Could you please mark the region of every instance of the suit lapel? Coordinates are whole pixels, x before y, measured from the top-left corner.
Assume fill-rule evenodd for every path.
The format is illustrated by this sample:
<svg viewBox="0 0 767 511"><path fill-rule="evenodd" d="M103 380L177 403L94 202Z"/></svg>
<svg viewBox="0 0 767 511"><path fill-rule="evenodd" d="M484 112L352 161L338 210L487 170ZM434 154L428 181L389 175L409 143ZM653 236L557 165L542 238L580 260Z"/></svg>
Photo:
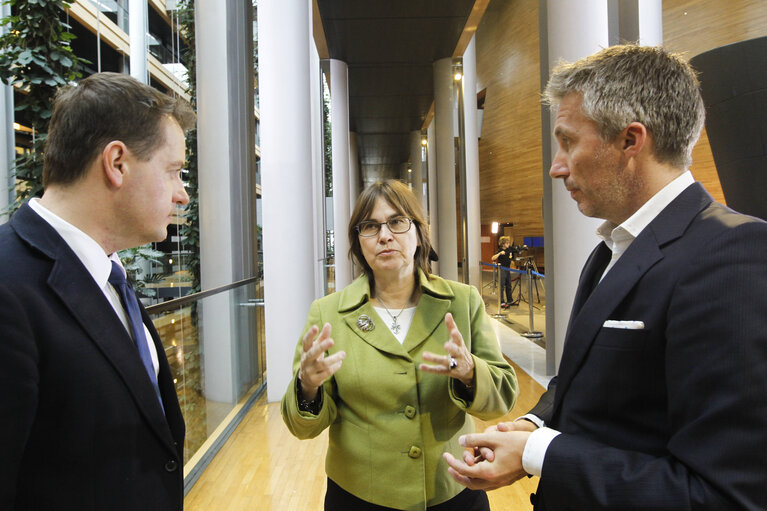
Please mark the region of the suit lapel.
<svg viewBox="0 0 767 511"><path fill-rule="evenodd" d="M570 323L572 323L572 318L576 316L585 302L598 284L600 278L611 258L611 251L604 242L598 245L589 257L585 265L580 278L573 304ZM568 333L570 330L570 325L568 325Z"/></svg>
<svg viewBox="0 0 767 511"><path fill-rule="evenodd" d="M53 260L54 264L47 283L124 381L137 406L160 438L173 446L173 439L166 420L157 400L156 395L133 341L101 290L74 253L53 228L25 204L12 218L13 227L20 237ZM157 353L161 355L165 352L160 348Z"/></svg>
<svg viewBox="0 0 767 511"><path fill-rule="evenodd" d="M627 250L587 297L579 311L571 319L566 337L557 384L557 391L554 404L555 413L572 380L582 364L597 334L614 309L625 297L647 271L663 257L653 236L649 233L643 232L635 239ZM592 280L584 280L580 286L588 287ZM582 292L579 285L578 293Z"/></svg>
<svg viewBox="0 0 767 511"><path fill-rule="evenodd" d="M580 280L566 337L559 371L553 413L556 414L570 384L582 365L587 354L604 322L649 269L663 258L662 247L681 236L698 213L713 200L699 183L694 183L666 207L639 235L591 293L587 293L589 287L604 266L599 263L606 256L609 260L610 252L605 245L606 254L598 247L589 260ZM626 319L642 319L638 318L621 318Z"/></svg>

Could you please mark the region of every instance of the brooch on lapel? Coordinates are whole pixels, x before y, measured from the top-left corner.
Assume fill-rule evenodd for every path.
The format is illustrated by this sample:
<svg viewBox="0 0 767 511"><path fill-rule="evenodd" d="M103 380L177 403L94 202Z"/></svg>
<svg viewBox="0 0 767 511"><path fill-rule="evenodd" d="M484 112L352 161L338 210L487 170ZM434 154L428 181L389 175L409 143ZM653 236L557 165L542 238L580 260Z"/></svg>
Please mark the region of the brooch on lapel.
<svg viewBox="0 0 767 511"><path fill-rule="evenodd" d="M369 316L365 315L361 315L357 321L357 325L362 331L366 332L370 332L375 328L375 324Z"/></svg>

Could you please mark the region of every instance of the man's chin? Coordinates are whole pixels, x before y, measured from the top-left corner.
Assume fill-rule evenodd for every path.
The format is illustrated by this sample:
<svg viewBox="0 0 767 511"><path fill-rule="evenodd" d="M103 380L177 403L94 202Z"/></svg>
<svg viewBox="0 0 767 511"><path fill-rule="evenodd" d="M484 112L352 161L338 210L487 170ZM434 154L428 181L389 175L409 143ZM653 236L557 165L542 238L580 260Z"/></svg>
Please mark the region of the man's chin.
<svg viewBox="0 0 767 511"><path fill-rule="evenodd" d="M577 205L578 209L580 213L587 217L593 218L597 218L598 216L596 212L586 204L579 202Z"/></svg>
<svg viewBox="0 0 767 511"><path fill-rule="evenodd" d="M148 241L148 243L155 242L161 242L168 238L168 234L167 225L165 228L155 233L151 240Z"/></svg>

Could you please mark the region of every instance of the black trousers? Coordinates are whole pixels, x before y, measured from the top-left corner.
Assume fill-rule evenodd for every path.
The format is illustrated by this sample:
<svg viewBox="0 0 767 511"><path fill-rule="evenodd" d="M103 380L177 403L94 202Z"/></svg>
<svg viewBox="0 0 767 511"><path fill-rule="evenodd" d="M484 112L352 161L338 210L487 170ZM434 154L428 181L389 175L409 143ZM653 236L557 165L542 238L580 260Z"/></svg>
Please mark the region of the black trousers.
<svg viewBox="0 0 767 511"><path fill-rule="evenodd" d="M395 509L373 504L363 500L346 491L328 478L324 507L324 511L396 511ZM451 499L438 505L428 507L426 511L490 511L489 503L486 493L481 490L471 490L467 488Z"/></svg>
<svg viewBox="0 0 767 511"><path fill-rule="evenodd" d="M500 294L502 303L513 303L512 292L512 275L510 271L506 270L500 270ZM505 301L504 298L504 291L505 293Z"/></svg>

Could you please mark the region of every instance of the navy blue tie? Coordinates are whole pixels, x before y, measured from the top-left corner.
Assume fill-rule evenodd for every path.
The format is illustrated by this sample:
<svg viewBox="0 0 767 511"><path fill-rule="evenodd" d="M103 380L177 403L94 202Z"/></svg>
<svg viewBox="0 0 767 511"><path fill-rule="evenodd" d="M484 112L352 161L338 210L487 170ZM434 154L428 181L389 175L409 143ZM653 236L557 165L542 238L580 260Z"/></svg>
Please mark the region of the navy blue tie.
<svg viewBox="0 0 767 511"><path fill-rule="evenodd" d="M127 315L131 330L136 343L141 360L146 370L154 388L162 408L162 402L153 363L147 342L140 310L136 296L133 290L128 284L122 268L117 262L112 261L112 269L108 281L117 291Z"/></svg>

